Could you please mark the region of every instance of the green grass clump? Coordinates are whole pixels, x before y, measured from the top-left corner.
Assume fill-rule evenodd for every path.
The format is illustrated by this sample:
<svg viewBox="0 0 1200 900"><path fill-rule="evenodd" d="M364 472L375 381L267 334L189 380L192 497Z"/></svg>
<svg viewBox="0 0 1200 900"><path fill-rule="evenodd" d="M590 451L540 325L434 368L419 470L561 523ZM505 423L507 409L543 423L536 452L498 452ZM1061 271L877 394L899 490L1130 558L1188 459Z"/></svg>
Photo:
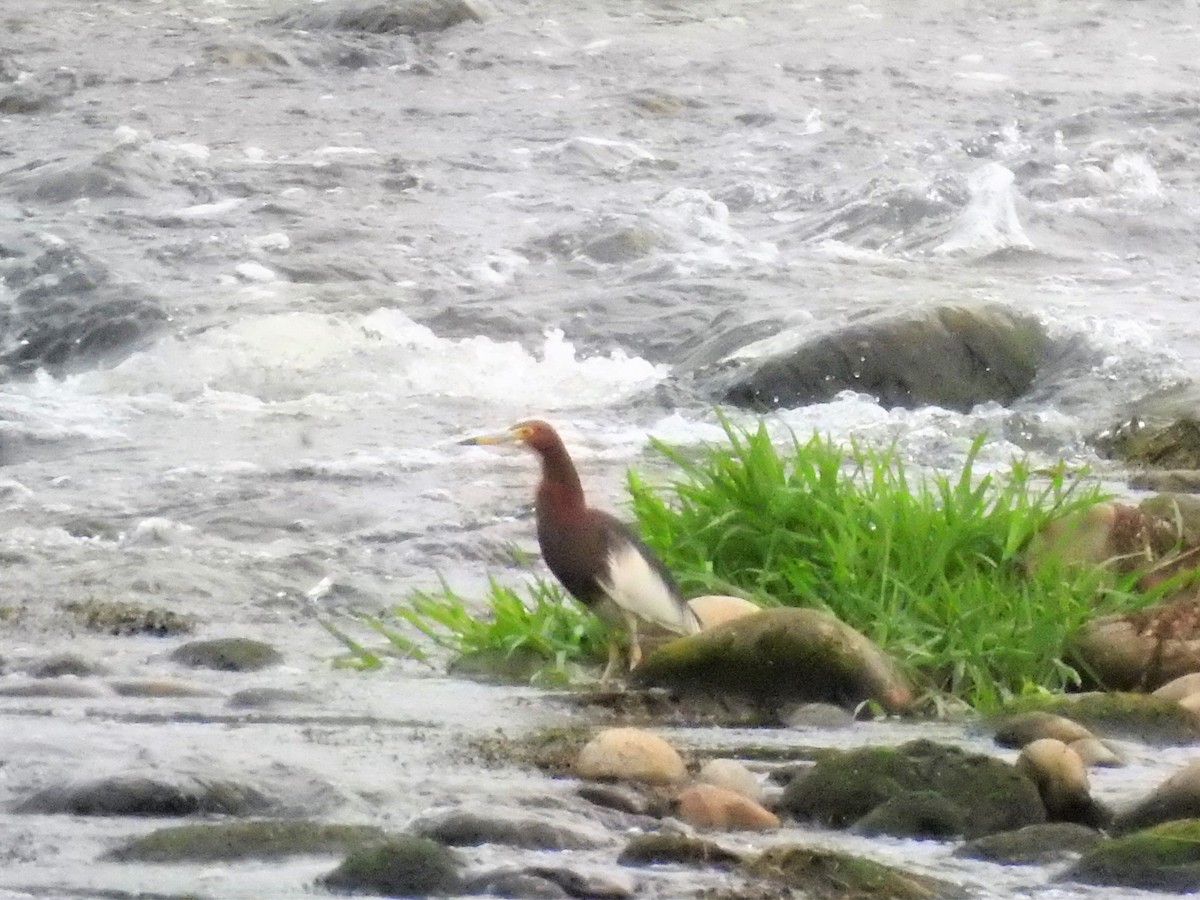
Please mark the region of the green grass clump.
<svg viewBox="0 0 1200 900"><path fill-rule="evenodd" d="M490 581L484 614L473 609L444 582L438 592L414 592L406 601L378 615L359 614L360 620L387 640L389 649L382 654L349 637L344 631L326 623L326 627L346 645L349 655L343 664L361 668L373 668L382 664L384 655L400 655L431 662L425 646L431 644L459 657L496 654L507 656L522 654L545 661L538 679L567 674L570 665L604 658L608 633L603 623L583 611L557 584L538 578L526 586L525 595L494 580Z"/></svg>
<svg viewBox="0 0 1200 900"><path fill-rule="evenodd" d="M975 477L974 466L984 439L976 439L960 472L910 478L895 451L836 445L817 436L779 452L762 424L754 431L740 431L725 423L730 445L711 448L697 456L655 444L683 475L665 489L654 488L634 472L628 478L633 505L645 539L660 552L689 594L734 586L780 604L823 608L866 634L926 679L932 689L950 693L978 706L994 706L1011 696L1037 688L1060 689L1077 683L1078 675L1065 658L1067 638L1104 606L1099 573L1066 573L1048 568L1026 575L1018 557L1029 538L1050 520L1105 500L1098 486L1070 478L1064 465L1035 474L1026 463L1016 462L1006 475Z"/></svg>

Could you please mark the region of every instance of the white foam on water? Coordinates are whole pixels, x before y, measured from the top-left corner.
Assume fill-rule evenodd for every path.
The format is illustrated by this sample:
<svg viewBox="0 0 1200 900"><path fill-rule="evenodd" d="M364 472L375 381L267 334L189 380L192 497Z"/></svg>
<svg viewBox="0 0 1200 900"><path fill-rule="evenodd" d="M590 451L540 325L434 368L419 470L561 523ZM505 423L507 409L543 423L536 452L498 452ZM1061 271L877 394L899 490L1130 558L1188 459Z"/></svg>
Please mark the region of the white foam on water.
<svg viewBox="0 0 1200 900"><path fill-rule="evenodd" d="M1015 209L1012 186L1014 179L1013 171L993 161L974 171L967 180L971 196L966 207L954 222L946 239L932 250L937 254L985 255L1000 250L1013 248L1030 249L1034 246L1023 230Z"/></svg>
<svg viewBox="0 0 1200 900"><path fill-rule="evenodd" d="M617 350L602 356L581 357L561 331L550 330L536 353L513 341L497 341L483 335L460 339L443 338L393 308L357 316L296 312L251 316L195 334L169 338L109 369L73 377L80 390L104 395L161 396L175 400L224 405L252 412L259 403L277 404L304 400L343 408L349 396L373 395L394 398L462 398L508 405L520 397L537 409L556 409L576 405L608 405L654 385L667 374L667 369Z"/></svg>

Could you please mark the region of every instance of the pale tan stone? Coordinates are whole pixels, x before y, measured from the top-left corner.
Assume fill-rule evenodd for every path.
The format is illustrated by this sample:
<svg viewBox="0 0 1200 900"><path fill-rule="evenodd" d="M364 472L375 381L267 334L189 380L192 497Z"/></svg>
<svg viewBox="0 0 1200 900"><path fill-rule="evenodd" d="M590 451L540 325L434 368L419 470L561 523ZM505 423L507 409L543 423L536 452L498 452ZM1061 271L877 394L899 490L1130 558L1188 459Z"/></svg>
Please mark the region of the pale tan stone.
<svg viewBox="0 0 1200 900"><path fill-rule="evenodd" d="M1077 753L1060 740L1044 737L1023 747L1016 763L1017 768L1024 772L1037 786L1051 820L1061 820L1071 811L1090 804L1090 790L1086 768Z"/></svg>
<svg viewBox="0 0 1200 900"><path fill-rule="evenodd" d="M688 604L699 619L703 630L762 611L756 603L738 597L723 595L705 595L688 600Z"/></svg>
<svg viewBox="0 0 1200 900"><path fill-rule="evenodd" d="M682 819L695 827L725 830L766 830L778 828L780 823L776 816L756 802L742 795L711 784L695 784L682 791L678 798L677 814Z"/></svg>
<svg viewBox="0 0 1200 900"><path fill-rule="evenodd" d="M758 778L738 760L717 758L704 763L696 779L700 782L729 790L757 803L762 803L762 786Z"/></svg>
<svg viewBox="0 0 1200 900"><path fill-rule="evenodd" d="M1180 676L1164 684L1152 692L1153 696L1175 701L1182 701L1191 695L1200 694L1200 672L1192 672Z"/></svg>
<svg viewBox="0 0 1200 900"><path fill-rule="evenodd" d="M687 777L686 767L678 752L664 739L650 732L635 728L612 728L601 731L583 748L576 762L575 771L582 778L612 779L662 784L671 784L684 781Z"/></svg>
<svg viewBox="0 0 1200 900"><path fill-rule="evenodd" d="M1077 754L1086 767L1118 767L1124 765L1124 760L1105 743L1095 736L1089 736L1068 742L1067 746Z"/></svg>

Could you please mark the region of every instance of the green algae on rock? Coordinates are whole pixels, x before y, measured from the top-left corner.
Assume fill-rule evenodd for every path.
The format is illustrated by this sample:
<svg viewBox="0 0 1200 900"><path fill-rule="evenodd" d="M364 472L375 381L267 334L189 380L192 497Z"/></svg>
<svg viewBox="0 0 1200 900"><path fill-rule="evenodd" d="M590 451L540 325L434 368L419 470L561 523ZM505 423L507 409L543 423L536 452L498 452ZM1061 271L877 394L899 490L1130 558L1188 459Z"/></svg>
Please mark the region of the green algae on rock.
<svg viewBox="0 0 1200 900"><path fill-rule="evenodd" d="M959 809L963 837L971 838L1045 821L1046 812L1035 785L1014 767L1001 760L920 739L895 748L866 748L825 756L812 769L794 778L785 790L779 807L801 820L809 820L840 829L854 825L889 800L916 792L934 792Z"/></svg>
<svg viewBox="0 0 1200 900"><path fill-rule="evenodd" d="M988 835L965 843L954 851L954 856L991 861L1006 865L1044 865L1060 861L1069 856L1087 851L1104 839L1104 835L1096 829L1076 823L1058 822L1031 825L1015 830Z"/></svg>
<svg viewBox="0 0 1200 900"><path fill-rule="evenodd" d="M617 860L621 865L632 866L677 863L699 866L716 866L727 867L739 864L744 856L712 841L689 835L656 832L634 836L620 853Z"/></svg>
<svg viewBox="0 0 1200 900"><path fill-rule="evenodd" d="M183 644L171 653L171 660L190 667L241 672L260 670L279 663L283 658L279 651L264 642L246 638L220 638Z"/></svg>
<svg viewBox="0 0 1200 900"><path fill-rule="evenodd" d="M350 852L338 867L320 879L318 883L332 890L351 893L367 893L406 897L449 896L459 893L463 886L461 857L454 851L434 841L422 837L402 836Z"/></svg>
<svg viewBox="0 0 1200 900"><path fill-rule="evenodd" d="M1098 843L1064 874L1064 878L1089 884L1133 887L1149 890L1189 893L1200 891L1200 818L1171 821L1142 831Z"/></svg>
<svg viewBox="0 0 1200 900"><path fill-rule="evenodd" d="M896 663L868 638L828 613L816 609L783 607L752 614L691 636L673 640L654 651L630 677L638 685L669 687L682 693L715 694L752 700L756 704L774 706L817 701L852 707L864 701L875 701L891 712L905 711L914 701L908 682Z"/></svg>
<svg viewBox="0 0 1200 900"><path fill-rule="evenodd" d="M961 896L961 887L924 876L914 874L863 858L837 852L797 846L780 846L769 849L745 866L748 873L776 881L801 891L804 897L819 900L927 900Z"/></svg>
<svg viewBox="0 0 1200 900"><path fill-rule="evenodd" d="M364 845L382 842L387 836L383 830L374 826L330 824L312 821L267 819L254 821L199 823L159 829L132 839L108 852L104 858L119 861L157 862L230 861L253 859L273 859L295 855L344 853Z"/></svg>
<svg viewBox="0 0 1200 900"><path fill-rule="evenodd" d="M1097 735L1130 738L1154 745L1185 745L1200 739L1200 716L1175 702L1151 695L1125 692L1097 692L1088 694L1028 697L1017 701L1009 708L1014 712L1038 710L1059 715L1084 725Z"/></svg>

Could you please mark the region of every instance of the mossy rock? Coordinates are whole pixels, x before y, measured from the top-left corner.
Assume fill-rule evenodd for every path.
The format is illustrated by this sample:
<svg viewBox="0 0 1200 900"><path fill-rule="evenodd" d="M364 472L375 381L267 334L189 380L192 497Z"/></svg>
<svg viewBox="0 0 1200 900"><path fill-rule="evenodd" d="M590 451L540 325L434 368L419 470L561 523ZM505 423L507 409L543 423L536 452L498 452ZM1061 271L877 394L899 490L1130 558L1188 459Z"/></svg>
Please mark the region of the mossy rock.
<svg viewBox="0 0 1200 900"><path fill-rule="evenodd" d="M180 817L191 815L219 815L242 816L270 814L277 804L253 787L233 781L182 778L172 782L136 775L122 775L49 787L20 802L14 809L20 813L65 814L84 816Z"/></svg>
<svg viewBox="0 0 1200 900"><path fill-rule="evenodd" d="M741 855L714 842L693 836L680 834L648 833L633 837L619 855L617 860L620 865L635 866L675 863L697 866L735 866L743 860Z"/></svg>
<svg viewBox="0 0 1200 900"><path fill-rule="evenodd" d="M359 894L363 893L399 897L451 896L461 892L463 881L461 873L463 862L457 853L432 840L409 836L402 836L378 844L352 851L336 869L319 880L322 885L336 891Z"/></svg>
<svg viewBox="0 0 1200 900"><path fill-rule="evenodd" d="M1106 692L1064 696L1022 698L1010 707L1011 712L1026 712L1034 709L1057 714L1084 725L1099 736L1132 739L1155 745L1186 745L1200 739L1200 716L1175 702L1148 694L1120 692Z"/></svg>
<svg viewBox="0 0 1200 900"><path fill-rule="evenodd" d="M850 708L871 699L890 711L904 711L913 701L910 687L896 663L869 639L827 612L812 609L781 607L746 616L700 633L668 642L653 653L631 675L631 681L637 685L666 687L687 694L730 696L777 708L784 705L809 702L827 702Z"/></svg>
<svg viewBox="0 0 1200 900"><path fill-rule="evenodd" d="M518 738L511 738L501 733L467 740L468 755L486 766L494 767L515 764L533 767L552 775L570 775L581 750L595 734L591 725L582 724L571 726L555 726L540 730Z"/></svg>
<svg viewBox="0 0 1200 900"><path fill-rule="evenodd" d="M723 402L758 410L799 406L830 399L845 389L873 395L885 408L933 405L964 412L987 400L1009 405L1030 389L1050 346L1044 325L1035 317L1000 305L922 307L899 315L885 313L858 320L831 333L819 335L777 355L753 361L729 376L720 376L713 388Z"/></svg>
<svg viewBox="0 0 1200 900"><path fill-rule="evenodd" d="M920 839L951 839L962 835L967 829L966 819L969 814L961 805L934 791L908 791L893 796L873 809L853 825L854 833L870 836L887 835Z"/></svg>
<svg viewBox="0 0 1200 900"><path fill-rule="evenodd" d="M965 843L955 850L954 856L990 861L1006 865L1044 865L1060 861L1067 857L1088 851L1104 839L1104 835L1098 830L1077 823L1057 822L1027 826L1020 829L989 835Z"/></svg>
<svg viewBox="0 0 1200 900"><path fill-rule="evenodd" d="M453 659L448 668L449 673L467 679L483 683L525 685L532 683L566 685L569 681L568 674L554 667L554 662L535 650L525 647L519 647L510 652L498 649L483 650L462 654Z"/></svg>
<svg viewBox="0 0 1200 900"><path fill-rule="evenodd" d="M1189 893L1200 891L1200 818L1167 822L1152 828L1102 842L1089 851L1064 874L1064 878L1089 884L1133 887L1149 890Z"/></svg>
<svg viewBox="0 0 1200 900"><path fill-rule="evenodd" d="M192 617L179 614L170 610L120 601L84 601L67 604L66 608L86 630L118 636L145 635L164 637L192 633L196 623Z"/></svg>
<svg viewBox="0 0 1200 900"><path fill-rule="evenodd" d="M163 863L197 861L201 862L270 859L309 854L339 854L385 840L387 834L377 827L361 825L343 825L297 820L270 820L192 824L160 829L135 838L108 852L104 858L112 860Z"/></svg>
<svg viewBox="0 0 1200 900"><path fill-rule="evenodd" d="M919 739L896 748L865 748L823 757L809 771L794 778L783 793L780 808L801 820L815 821L830 827L843 828L859 822L882 805L909 794L931 792L947 800L940 815L949 822L951 806L960 812L952 819L963 823L962 833L967 839L1045 821L1046 812L1036 786L1024 774L1002 760Z"/></svg>
<svg viewBox="0 0 1200 900"><path fill-rule="evenodd" d="M1140 428L1121 428L1110 442L1107 448L1114 456L1127 462L1162 469L1200 469L1200 420L1194 416L1184 416L1165 426Z"/></svg>
<svg viewBox="0 0 1200 900"><path fill-rule="evenodd" d="M171 653L171 660L190 667L239 672L257 671L279 663L284 658L275 648L263 642L245 638L221 638L184 644Z"/></svg>
<svg viewBox="0 0 1200 900"><path fill-rule="evenodd" d="M866 859L839 852L796 846L779 846L767 850L745 867L750 874L783 883L812 900L929 900L935 898L961 896L961 887L924 876L914 874Z"/></svg>

